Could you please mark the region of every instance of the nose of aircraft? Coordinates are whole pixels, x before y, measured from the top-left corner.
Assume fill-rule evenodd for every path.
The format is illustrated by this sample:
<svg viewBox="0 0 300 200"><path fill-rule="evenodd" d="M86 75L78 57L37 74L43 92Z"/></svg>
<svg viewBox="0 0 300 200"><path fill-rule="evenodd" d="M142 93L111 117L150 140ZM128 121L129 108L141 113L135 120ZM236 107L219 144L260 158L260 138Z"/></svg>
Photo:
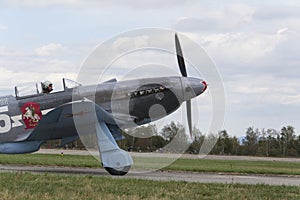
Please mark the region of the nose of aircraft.
<svg viewBox="0 0 300 200"><path fill-rule="evenodd" d="M203 80L198 78L188 77L184 77L183 79L182 77L182 82L184 90L184 98L185 100L189 100L203 93L207 88L207 83Z"/></svg>
<svg viewBox="0 0 300 200"><path fill-rule="evenodd" d="M206 81L202 81L201 83L203 86L202 94L207 88L207 84Z"/></svg>
<svg viewBox="0 0 300 200"><path fill-rule="evenodd" d="M204 80L197 78L188 77L186 81L187 85L186 86L186 90L191 90L191 92L194 93L190 96L197 96L203 93L207 88L207 84Z"/></svg>

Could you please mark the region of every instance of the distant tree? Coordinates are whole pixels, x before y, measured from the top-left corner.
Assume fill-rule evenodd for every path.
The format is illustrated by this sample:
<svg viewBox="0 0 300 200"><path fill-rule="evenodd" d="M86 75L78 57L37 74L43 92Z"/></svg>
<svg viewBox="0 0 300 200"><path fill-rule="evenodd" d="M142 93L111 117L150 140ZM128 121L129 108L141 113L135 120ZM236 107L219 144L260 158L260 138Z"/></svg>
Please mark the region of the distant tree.
<svg viewBox="0 0 300 200"><path fill-rule="evenodd" d="M183 153L187 151L191 143L191 140L189 135L186 135L189 133L186 133L185 128L183 125L178 122L175 124L176 123L172 121L171 123L164 126L160 132L160 134L168 143L169 144L165 146L164 151L176 153Z"/></svg>
<svg viewBox="0 0 300 200"><path fill-rule="evenodd" d="M228 134L226 130L223 130L219 133L221 133L222 147L222 153L227 155L231 154L233 143L232 145L232 141Z"/></svg>
<svg viewBox="0 0 300 200"><path fill-rule="evenodd" d="M178 133L182 132L182 129L184 129L184 126L181 124L178 123L178 121L176 125L174 121L173 121L169 124L165 125L162 129L160 133L167 141L171 141Z"/></svg>
<svg viewBox="0 0 300 200"><path fill-rule="evenodd" d="M155 135L157 136L154 136L150 139L152 139L152 144L151 151L154 151L159 150L164 147L167 143L167 142L162 136L158 135Z"/></svg>
<svg viewBox="0 0 300 200"><path fill-rule="evenodd" d="M226 130L223 130L218 133L218 137L217 142L212 151L213 154L230 155L236 155L239 147L239 143L237 138L235 137L230 137Z"/></svg>
<svg viewBox="0 0 300 200"><path fill-rule="evenodd" d="M231 150L231 155L240 155L240 151L239 153L240 148L240 144L237 137L236 138L235 136L231 138L232 149Z"/></svg>
<svg viewBox="0 0 300 200"><path fill-rule="evenodd" d="M153 141L152 137L158 135L156 126L152 124L149 124L149 125L134 127L136 128L127 129L125 139L126 141L121 143L123 143L123 148L124 148L130 151L132 150L135 151L144 151L148 152L149 151L153 151L153 147L152 143Z"/></svg>
<svg viewBox="0 0 300 200"><path fill-rule="evenodd" d="M200 150L200 149L205 137L201 132L200 130L194 127L193 130L193 141L188 150L189 154L190 153L198 154Z"/></svg>
<svg viewBox="0 0 300 200"><path fill-rule="evenodd" d="M274 129L267 129L266 134L267 139L266 148L266 156L279 156L281 153L280 149L280 141L278 140L279 136L279 132Z"/></svg>
<svg viewBox="0 0 300 200"><path fill-rule="evenodd" d="M243 141L245 153L245 155L256 155L258 147L259 131L258 129L254 130L254 127L249 127L246 132L246 136L244 140Z"/></svg>
<svg viewBox="0 0 300 200"><path fill-rule="evenodd" d="M263 128L261 131L260 136L258 140L258 144L257 155L260 156L268 156L268 146L267 135L267 131Z"/></svg>
<svg viewBox="0 0 300 200"><path fill-rule="evenodd" d="M225 149L226 141L224 140L228 140L229 137L227 131L225 130L223 130L218 132L218 137L217 142L213 149L212 148L212 152L213 154L217 154L224 155L225 153Z"/></svg>
<svg viewBox="0 0 300 200"><path fill-rule="evenodd" d="M215 134L209 133L211 134L206 135L205 138L205 139L202 146L201 145L200 154L219 154L220 151L219 150L218 139L219 141L219 136Z"/></svg>
<svg viewBox="0 0 300 200"><path fill-rule="evenodd" d="M300 135L298 135L295 141L295 147L297 148L295 148L297 152L297 155L300 155Z"/></svg>
<svg viewBox="0 0 300 200"><path fill-rule="evenodd" d="M290 126L286 126L288 127L283 127L281 130L281 139L283 148L281 149L283 150L282 152L283 156L290 156L294 154L295 154L295 152L294 145L296 136L295 134L294 127Z"/></svg>

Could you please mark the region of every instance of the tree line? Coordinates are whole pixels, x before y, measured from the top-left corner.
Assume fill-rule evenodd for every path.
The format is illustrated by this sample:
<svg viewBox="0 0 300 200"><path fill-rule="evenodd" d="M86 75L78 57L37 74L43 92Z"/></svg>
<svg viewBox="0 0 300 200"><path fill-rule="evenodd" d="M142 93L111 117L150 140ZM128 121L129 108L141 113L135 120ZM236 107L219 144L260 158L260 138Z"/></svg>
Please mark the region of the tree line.
<svg viewBox="0 0 300 200"><path fill-rule="evenodd" d="M198 129L194 127L192 133L192 137L186 134L183 124L172 122L166 125L159 131L156 126L151 124L130 129L126 129L123 133L125 139L117 141L118 145L122 148L129 151L144 152L188 153L197 154L207 153L217 155L247 155L256 156L279 157L300 157L300 135L296 135L294 126L285 126L280 129L282 130L268 129L260 129L252 127L248 127L243 137L230 136L226 130L221 130L217 135L209 134L204 134ZM66 146L65 148L78 148L83 149L84 147L81 141L79 140ZM59 141L48 141L43 147L59 147ZM97 146L96 141L93 145Z"/></svg>
<svg viewBox="0 0 300 200"><path fill-rule="evenodd" d="M290 126L283 126L280 131L273 129L260 129L252 127L247 128L245 135L239 142L238 138L229 136L226 130L220 131L219 136L217 143L213 149L211 153L213 154L234 155L250 155L254 156L291 157L300 157L300 136L296 135L294 127Z"/></svg>

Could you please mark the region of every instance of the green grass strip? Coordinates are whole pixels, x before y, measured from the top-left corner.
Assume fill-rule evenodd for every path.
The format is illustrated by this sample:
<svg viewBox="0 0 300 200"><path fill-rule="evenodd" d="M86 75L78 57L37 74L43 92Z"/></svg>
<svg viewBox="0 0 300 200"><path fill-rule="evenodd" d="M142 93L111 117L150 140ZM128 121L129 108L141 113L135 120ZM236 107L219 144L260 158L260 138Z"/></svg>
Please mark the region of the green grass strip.
<svg viewBox="0 0 300 200"><path fill-rule="evenodd" d="M202 172L220 172L235 173L258 174L278 174L300 175L300 162L290 162L268 161L252 161L230 160L215 160L199 159L195 160L187 159L178 159L171 165L164 169L171 170Z"/></svg>
<svg viewBox="0 0 300 200"><path fill-rule="evenodd" d="M40 174L22 173L19 172L15 173L0 173L0 188L1 200L36 199L50 200L61 199L83 199L87 200L102 199L128 199L132 200L143 199L219 199L225 200L230 199L300 199L300 189L296 186L279 186L257 185L225 184L210 184L167 181L154 181L123 178L102 177L90 176L74 176L47 174Z"/></svg>

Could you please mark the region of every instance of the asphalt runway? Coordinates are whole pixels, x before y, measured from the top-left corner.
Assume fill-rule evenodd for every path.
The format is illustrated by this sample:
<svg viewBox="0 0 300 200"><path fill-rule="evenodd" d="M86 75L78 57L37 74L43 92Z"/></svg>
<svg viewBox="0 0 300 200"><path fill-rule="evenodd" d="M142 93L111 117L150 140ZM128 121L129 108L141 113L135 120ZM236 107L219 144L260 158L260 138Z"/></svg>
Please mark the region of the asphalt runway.
<svg viewBox="0 0 300 200"><path fill-rule="evenodd" d="M4 165L0 165L0 170L3 172L7 172L18 171L36 173L54 173L68 175L91 175L107 177L120 178L124 179L129 178L165 181L181 181L203 183L228 183L232 184L236 183L245 184L256 184L279 185L289 185L300 186L300 176L275 176L253 175L241 175L214 173L205 173L185 172L163 171L157 171L144 173L131 171L126 175L121 177L112 176L108 174L105 170L101 169L82 168L62 167L40 166L20 166Z"/></svg>

